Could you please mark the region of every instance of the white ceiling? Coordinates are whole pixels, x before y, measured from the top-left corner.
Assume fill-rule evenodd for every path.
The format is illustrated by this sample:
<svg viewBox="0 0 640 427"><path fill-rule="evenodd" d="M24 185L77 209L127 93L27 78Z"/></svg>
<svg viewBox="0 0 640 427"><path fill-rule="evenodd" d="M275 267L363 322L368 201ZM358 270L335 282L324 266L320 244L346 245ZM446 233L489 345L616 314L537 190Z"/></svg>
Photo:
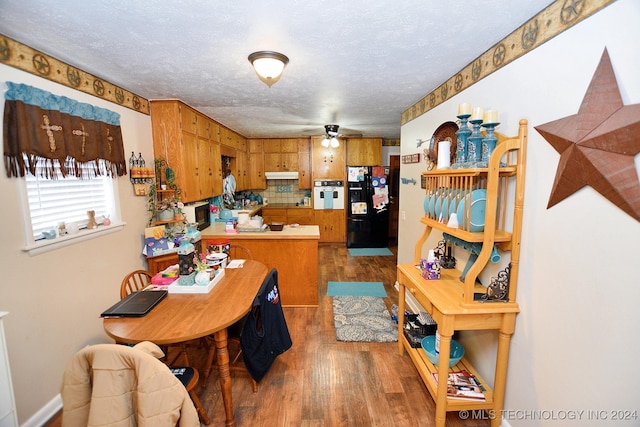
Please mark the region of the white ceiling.
<svg viewBox="0 0 640 427"><path fill-rule="evenodd" d="M388 138L400 138L400 114L549 4L552 0L405 0L311 0L215 1L181 0L0 0L0 33L148 99L179 99L247 137L294 137L322 134L324 124L337 123L341 132ZM270 88L257 78L247 59L248 54L258 50L276 50L291 58L281 80Z"/></svg>

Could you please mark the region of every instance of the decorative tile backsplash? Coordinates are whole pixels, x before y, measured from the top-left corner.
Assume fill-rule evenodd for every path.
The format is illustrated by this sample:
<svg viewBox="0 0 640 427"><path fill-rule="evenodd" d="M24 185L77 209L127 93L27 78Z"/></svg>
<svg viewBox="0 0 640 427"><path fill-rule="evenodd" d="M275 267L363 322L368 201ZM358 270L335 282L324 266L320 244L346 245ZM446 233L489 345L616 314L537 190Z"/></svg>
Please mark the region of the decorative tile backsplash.
<svg viewBox="0 0 640 427"><path fill-rule="evenodd" d="M263 198L268 200L270 204L277 203L282 203L294 205L297 203L302 204L302 199L306 196L310 196L310 190L300 189L298 187L298 180L293 179L291 180L267 180L267 189L263 191L259 192ZM255 190L253 194L258 194Z"/></svg>
<svg viewBox="0 0 640 427"><path fill-rule="evenodd" d="M290 185L276 185L276 193L292 193L292 189L293 185L289 184Z"/></svg>

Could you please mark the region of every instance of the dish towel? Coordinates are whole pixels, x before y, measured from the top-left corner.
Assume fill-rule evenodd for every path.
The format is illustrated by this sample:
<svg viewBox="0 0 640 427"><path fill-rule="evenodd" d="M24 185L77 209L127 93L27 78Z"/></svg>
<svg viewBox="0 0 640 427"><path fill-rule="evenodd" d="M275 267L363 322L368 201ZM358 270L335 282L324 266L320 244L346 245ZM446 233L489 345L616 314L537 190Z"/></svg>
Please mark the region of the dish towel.
<svg viewBox="0 0 640 427"><path fill-rule="evenodd" d="M323 192L324 198L324 209L333 209L333 191L325 191Z"/></svg>

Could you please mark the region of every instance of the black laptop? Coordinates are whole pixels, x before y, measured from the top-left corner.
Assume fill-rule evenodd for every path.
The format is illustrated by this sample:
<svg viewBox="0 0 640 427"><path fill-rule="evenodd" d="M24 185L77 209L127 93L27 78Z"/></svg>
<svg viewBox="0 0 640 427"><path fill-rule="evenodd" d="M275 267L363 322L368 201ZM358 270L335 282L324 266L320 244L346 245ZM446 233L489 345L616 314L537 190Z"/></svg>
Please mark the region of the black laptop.
<svg viewBox="0 0 640 427"><path fill-rule="evenodd" d="M167 296L168 292L167 290L149 290L147 291L140 291L132 293L102 313L101 316L105 318L112 317L140 317L144 316L163 299Z"/></svg>

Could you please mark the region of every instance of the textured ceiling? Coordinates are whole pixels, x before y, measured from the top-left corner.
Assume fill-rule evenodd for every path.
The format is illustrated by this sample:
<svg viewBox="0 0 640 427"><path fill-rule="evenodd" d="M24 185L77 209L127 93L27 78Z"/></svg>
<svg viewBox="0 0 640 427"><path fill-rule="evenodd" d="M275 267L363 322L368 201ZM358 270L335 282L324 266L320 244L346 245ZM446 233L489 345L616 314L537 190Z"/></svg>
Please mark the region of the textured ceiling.
<svg viewBox="0 0 640 427"><path fill-rule="evenodd" d="M0 0L0 33L148 99L179 99L247 137L294 137L322 134L324 124L338 123L341 132L388 138L400 138L400 114L552 2L548 0L470 0L374 1L368 0L262 1L56 0ZM257 78L247 59L248 54L258 50L276 50L291 58L280 81L269 88Z"/></svg>

